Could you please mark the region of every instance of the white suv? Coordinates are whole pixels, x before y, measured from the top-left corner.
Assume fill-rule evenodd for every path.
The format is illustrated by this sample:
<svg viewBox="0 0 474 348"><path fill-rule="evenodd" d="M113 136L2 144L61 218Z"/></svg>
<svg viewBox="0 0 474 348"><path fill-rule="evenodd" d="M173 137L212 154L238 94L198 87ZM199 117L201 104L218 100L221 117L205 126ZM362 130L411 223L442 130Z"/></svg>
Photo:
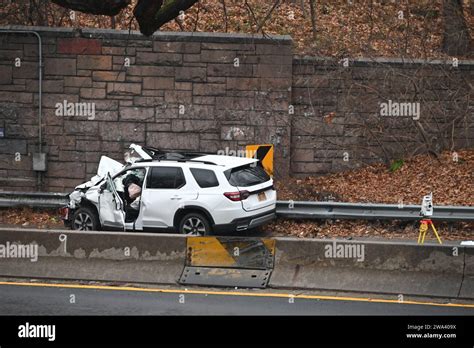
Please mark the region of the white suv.
<svg viewBox="0 0 474 348"><path fill-rule="evenodd" d="M152 148L148 148L131 144L131 151L126 154L127 166L102 155L99 166L98 174L88 182L78 186L70 196L70 202L67 207L61 209L65 225L76 230L116 229L138 231L171 231L193 235L206 235L217 232L243 231L263 224L275 218L276 194L271 178L256 159L208 154L188 153L164 153Z"/></svg>

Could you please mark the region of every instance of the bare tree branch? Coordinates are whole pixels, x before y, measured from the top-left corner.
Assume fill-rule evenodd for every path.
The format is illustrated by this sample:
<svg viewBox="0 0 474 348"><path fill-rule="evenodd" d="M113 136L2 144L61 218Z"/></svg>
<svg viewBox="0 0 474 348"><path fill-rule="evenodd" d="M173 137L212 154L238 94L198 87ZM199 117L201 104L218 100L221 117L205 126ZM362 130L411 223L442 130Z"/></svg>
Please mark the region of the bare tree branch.
<svg viewBox="0 0 474 348"><path fill-rule="evenodd" d="M271 8L267 13L263 19L258 25L257 28L257 32L260 32L268 19L270 18L274 10L279 6L280 2L280 0L276 0Z"/></svg>
<svg viewBox="0 0 474 348"><path fill-rule="evenodd" d="M257 19L255 14L252 8L248 3L247 0L245 0L245 5L247 9L255 24L256 25L258 26L258 19Z"/></svg>

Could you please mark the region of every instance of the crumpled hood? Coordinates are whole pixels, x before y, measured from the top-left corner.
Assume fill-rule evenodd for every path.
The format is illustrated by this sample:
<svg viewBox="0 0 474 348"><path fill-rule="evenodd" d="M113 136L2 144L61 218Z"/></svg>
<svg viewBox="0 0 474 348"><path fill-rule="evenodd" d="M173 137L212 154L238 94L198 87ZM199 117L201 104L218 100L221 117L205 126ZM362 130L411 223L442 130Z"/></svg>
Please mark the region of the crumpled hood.
<svg viewBox="0 0 474 348"><path fill-rule="evenodd" d="M103 179L108 173L112 176L119 172L124 166L124 165L117 161L106 156L102 156L99 164L97 174L88 181L75 187L75 190L80 189L88 188L93 186Z"/></svg>
<svg viewBox="0 0 474 348"><path fill-rule="evenodd" d="M102 156L99 163L97 174L88 181L79 185L75 187L75 190L80 190L87 189L95 185L101 181L109 172L111 176L113 176L126 166L125 165L111 158L106 156ZM124 154L125 162L129 164L133 163L137 160L142 159L148 160L152 157L139 145L131 144L128 151Z"/></svg>
<svg viewBox="0 0 474 348"><path fill-rule="evenodd" d="M69 195L70 202L69 207L75 209L83 197L94 203L98 203L99 187L94 187L106 177L109 172L112 177L127 166L107 156L102 156L99 163L97 174L88 181L75 187L75 191ZM150 160L151 156L139 145L131 144L128 151L124 154L125 161L128 165L140 159Z"/></svg>
<svg viewBox="0 0 474 348"><path fill-rule="evenodd" d="M97 175L103 177L107 175L108 172L112 176L119 172L124 166L123 164L117 161L106 156L102 156L98 167Z"/></svg>

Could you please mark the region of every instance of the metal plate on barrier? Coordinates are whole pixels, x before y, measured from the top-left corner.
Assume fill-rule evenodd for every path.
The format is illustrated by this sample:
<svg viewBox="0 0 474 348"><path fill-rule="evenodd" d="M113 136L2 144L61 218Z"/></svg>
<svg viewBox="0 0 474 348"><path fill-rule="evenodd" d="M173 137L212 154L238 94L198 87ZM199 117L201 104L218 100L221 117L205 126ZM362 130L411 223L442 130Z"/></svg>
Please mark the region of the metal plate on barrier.
<svg viewBox="0 0 474 348"><path fill-rule="evenodd" d="M234 269L232 268L198 267L191 267L187 266L184 269L179 282L185 284L215 286L243 287L256 288L265 288L268 283L271 274L271 270Z"/></svg>
<svg viewBox="0 0 474 348"><path fill-rule="evenodd" d="M259 269L264 270L273 269L275 245L275 240L258 238L232 237L191 237L187 239L187 252L186 265L198 267L217 267L228 268L251 269Z"/></svg>

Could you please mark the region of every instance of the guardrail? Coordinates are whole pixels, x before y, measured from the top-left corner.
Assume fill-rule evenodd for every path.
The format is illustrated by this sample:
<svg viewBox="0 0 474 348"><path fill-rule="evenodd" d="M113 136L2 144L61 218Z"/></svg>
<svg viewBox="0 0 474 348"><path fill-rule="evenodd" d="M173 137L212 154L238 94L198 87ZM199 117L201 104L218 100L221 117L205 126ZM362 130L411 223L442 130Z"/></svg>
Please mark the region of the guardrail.
<svg viewBox="0 0 474 348"><path fill-rule="evenodd" d="M0 191L0 207L8 207L25 206L45 208L58 208L63 206L67 204L69 200L68 198L68 194L62 193L33 192L24 192L4 191Z"/></svg>
<svg viewBox="0 0 474 348"><path fill-rule="evenodd" d="M277 201L277 215L284 218L291 219L362 219L371 220L375 219L386 220L416 220L420 219L420 215L421 205L415 205L378 204L366 203L321 202L282 201ZM432 219L442 221L474 221L474 207L468 206L434 206Z"/></svg>
<svg viewBox="0 0 474 348"><path fill-rule="evenodd" d="M375 219L384 220L416 220L420 219L421 205L406 205L363 203L325 202L285 201L278 201L276 211L278 216L287 219L358 219L371 220ZM0 207L6 207L25 206L49 208L57 208L68 204L68 194L62 193L30 192L14 192L0 191ZM440 221L474 221L474 206L435 206L432 219Z"/></svg>

